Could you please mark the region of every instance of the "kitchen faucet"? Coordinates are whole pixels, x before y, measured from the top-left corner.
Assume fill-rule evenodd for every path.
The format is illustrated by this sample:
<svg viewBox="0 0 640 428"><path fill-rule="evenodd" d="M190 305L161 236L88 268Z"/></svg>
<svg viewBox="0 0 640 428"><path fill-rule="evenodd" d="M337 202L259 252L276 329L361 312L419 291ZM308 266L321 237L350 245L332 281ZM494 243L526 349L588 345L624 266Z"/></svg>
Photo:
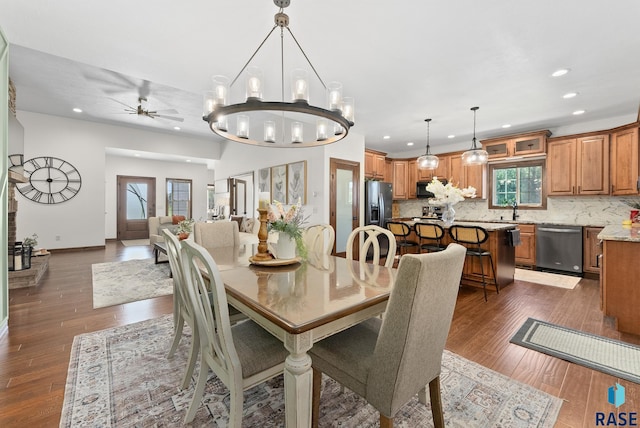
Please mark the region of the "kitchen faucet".
<svg viewBox="0 0 640 428"><path fill-rule="evenodd" d="M512 220L515 221L519 215L517 212L517 203L515 200L513 203L513 211Z"/></svg>

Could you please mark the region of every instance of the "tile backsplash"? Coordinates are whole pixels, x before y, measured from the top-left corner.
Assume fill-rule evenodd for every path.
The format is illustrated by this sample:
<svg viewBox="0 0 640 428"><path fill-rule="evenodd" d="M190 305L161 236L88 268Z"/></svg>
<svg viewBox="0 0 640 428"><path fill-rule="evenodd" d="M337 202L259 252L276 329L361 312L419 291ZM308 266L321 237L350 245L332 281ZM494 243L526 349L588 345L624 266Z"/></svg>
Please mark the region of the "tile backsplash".
<svg viewBox="0 0 640 428"><path fill-rule="evenodd" d="M625 202L640 202L640 197L582 196L580 197L548 197L546 210L536 210L518 209L518 222L549 223L589 226L603 226L611 224L621 224L622 220L629 219L631 207ZM512 220L512 209L488 209L488 200L476 200L468 199L454 206L456 213L456 220L479 221L489 221ZM427 206L427 199L417 199L413 200L401 201L398 204L401 217L421 217L422 206Z"/></svg>

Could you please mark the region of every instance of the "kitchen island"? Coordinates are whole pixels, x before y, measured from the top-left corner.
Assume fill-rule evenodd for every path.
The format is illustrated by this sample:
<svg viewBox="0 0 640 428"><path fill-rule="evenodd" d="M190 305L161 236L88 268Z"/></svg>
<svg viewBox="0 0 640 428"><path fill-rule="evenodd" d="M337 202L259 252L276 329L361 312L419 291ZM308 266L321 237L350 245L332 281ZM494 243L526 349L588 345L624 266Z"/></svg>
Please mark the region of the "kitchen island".
<svg viewBox="0 0 640 428"><path fill-rule="evenodd" d="M509 231L517 228L517 224L502 223L455 221L453 225L470 226L479 226L487 230L489 238L480 248L491 252L496 272L496 280L499 290L514 282L515 268L515 248L511 243ZM488 258L483 258L483 266L476 257L466 257L461 284L482 288L482 269L484 272L489 291L493 288L494 276ZM448 229L440 220L422 219L412 220L400 219L405 223L410 226L412 230L415 223L420 222L428 223L435 222ZM453 241L446 232L442 242L447 245ZM420 241L413 231L407 239Z"/></svg>
<svg viewBox="0 0 640 428"><path fill-rule="evenodd" d="M638 280L640 276L640 263L638 263L638 255L640 251L640 227L611 225L605 227L597 236L602 242L603 251L600 280L601 305L604 315L614 317L616 321L616 329L621 332L640 335L640 286Z"/></svg>

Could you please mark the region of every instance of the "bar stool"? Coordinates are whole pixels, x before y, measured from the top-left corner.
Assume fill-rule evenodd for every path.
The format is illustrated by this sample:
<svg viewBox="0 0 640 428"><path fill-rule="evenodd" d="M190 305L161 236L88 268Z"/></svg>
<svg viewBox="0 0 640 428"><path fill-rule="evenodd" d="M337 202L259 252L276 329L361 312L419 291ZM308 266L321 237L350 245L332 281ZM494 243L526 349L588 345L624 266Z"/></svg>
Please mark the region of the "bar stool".
<svg viewBox="0 0 640 428"><path fill-rule="evenodd" d="M407 248L419 248L418 242L406 239L411 232L411 228L406 224L402 222L397 222L389 221L387 223L387 227L396 238L398 251L400 256L406 253Z"/></svg>
<svg viewBox="0 0 640 428"><path fill-rule="evenodd" d="M415 233L419 238L421 252L426 249L426 252L438 252L444 250L446 247L441 244L441 240L443 237L445 232L443 227L436 223L421 223L417 222L414 226Z"/></svg>
<svg viewBox="0 0 640 428"><path fill-rule="evenodd" d="M478 226L470 226L454 225L449 228L449 235L456 243L465 244L467 256L473 256L478 258L480 264L485 303L487 299L486 283L482 257L488 257L490 262L497 294L499 294L499 289L494 264L492 258L491 252L481 248L481 244L487 241L489 236L487 230Z"/></svg>

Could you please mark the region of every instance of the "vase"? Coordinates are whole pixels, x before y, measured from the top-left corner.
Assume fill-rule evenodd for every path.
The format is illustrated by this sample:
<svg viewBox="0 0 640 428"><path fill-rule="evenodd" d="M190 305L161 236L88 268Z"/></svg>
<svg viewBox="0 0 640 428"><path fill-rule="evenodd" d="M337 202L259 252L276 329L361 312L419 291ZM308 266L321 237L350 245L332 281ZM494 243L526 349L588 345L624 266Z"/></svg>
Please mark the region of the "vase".
<svg viewBox="0 0 640 428"><path fill-rule="evenodd" d="M279 233L278 241L274 246L275 253L277 259L294 259L296 256L296 241L289 235L285 233Z"/></svg>
<svg viewBox="0 0 640 428"><path fill-rule="evenodd" d="M444 208L442 214L442 220L447 227L451 226L453 223L455 219L455 211L453 207L453 204L448 203L444 205Z"/></svg>

